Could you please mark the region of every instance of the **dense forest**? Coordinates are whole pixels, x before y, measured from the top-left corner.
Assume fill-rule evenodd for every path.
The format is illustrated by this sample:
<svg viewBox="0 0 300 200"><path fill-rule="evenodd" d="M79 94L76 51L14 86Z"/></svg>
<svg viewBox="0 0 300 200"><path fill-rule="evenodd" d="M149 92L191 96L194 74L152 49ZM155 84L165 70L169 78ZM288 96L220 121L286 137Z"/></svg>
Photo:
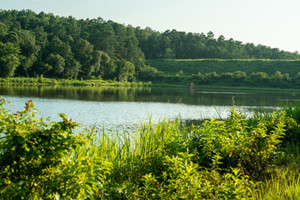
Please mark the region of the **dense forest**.
<svg viewBox="0 0 300 200"><path fill-rule="evenodd" d="M241 59L299 59L300 55L296 52L293 53L261 45L255 45L251 43L243 44L242 42L231 39L227 40L222 36L215 38L212 32L205 34L179 32L174 30L161 33L148 28L143 29L139 27L126 26L112 21L106 21L101 18L93 19L76 19L72 17L62 17L42 12L38 14L29 10L0 10L0 77L35 77L40 76L56 78L85 79L98 79L122 81L128 81L148 79L151 77L160 76L164 74L155 68L145 64L145 59L157 59L166 58L183 59L206 58Z"/></svg>

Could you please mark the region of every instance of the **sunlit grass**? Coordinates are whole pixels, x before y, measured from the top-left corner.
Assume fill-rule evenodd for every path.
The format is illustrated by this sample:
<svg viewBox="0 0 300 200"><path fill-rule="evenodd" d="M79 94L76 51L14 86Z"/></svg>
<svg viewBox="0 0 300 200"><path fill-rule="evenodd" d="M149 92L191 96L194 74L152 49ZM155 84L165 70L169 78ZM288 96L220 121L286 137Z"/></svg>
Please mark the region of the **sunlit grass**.
<svg viewBox="0 0 300 200"><path fill-rule="evenodd" d="M291 144L281 150L283 150L282 156L281 156L276 164L270 170L270 177L266 177L262 182L259 187L253 195L255 199L262 200L283 200L287 199L292 200L300 199L300 178L299 174L300 166L300 149L299 145Z"/></svg>
<svg viewBox="0 0 300 200"><path fill-rule="evenodd" d="M175 120L171 122L165 120L153 125L150 119L147 123L143 123L132 132L126 131L122 133L116 132L107 134L105 130L98 132L96 138L91 147L98 156L106 159L112 162L114 170L112 178L120 180L136 178L136 180L148 171L151 171L153 167L160 167L152 165L161 163L161 158L166 154L165 148L167 143L170 143L170 137L180 140L188 139L188 132L186 128L182 127L178 120Z"/></svg>
<svg viewBox="0 0 300 200"><path fill-rule="evenodd" d="M91 79L85 80L65 79L59 79L49 78L39 77L35 78L31 77L13 77L9 78L0 78L0 85L51 85L76 86L88 86L92 87L111 86L129 86L134 87L147 86L151 85L151 82L120 82L109 80L103 80Z"/></svg>

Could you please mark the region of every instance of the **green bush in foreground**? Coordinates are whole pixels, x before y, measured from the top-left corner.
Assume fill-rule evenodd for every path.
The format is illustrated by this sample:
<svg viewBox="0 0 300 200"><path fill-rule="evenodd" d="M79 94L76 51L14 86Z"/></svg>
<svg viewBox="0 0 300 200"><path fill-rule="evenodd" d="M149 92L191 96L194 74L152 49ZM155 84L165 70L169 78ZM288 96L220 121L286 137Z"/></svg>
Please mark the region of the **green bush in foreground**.
<svg viewBox="0 0 300 200"><path fill-rule="evenodd" d="M284 114L280 115L278 122L272 131L268 132L268 129L266 125L262 120L258 119L259 120L256 126L248 126L247 120L244 118L233 109L228 119L224 121L218 121L214 119L204 122L202 126L195 132L192 142L192 145L196 150L198 162L204 166L214 166L217 164L218 167L226 170L232 167L236 168L237 167L241 169L243 173L249 175L253 178L261 176L267 166L269 165L270 161L277 151L276 152L277 146L282 141L280 140L284 135ZM275 116L271 120L273 121L277 119Z"/></svg>
<svg viewBox="0 0 300 200"><path fill-rule="evenodd" d="M67 119L65 115L61 114L62 122L47 122L42 119L39 120L34 117L36 112L31 101L27 102L23 111L12 114L7 111L5 104L5 100L1 97L0 102L0 131L1 135L0 146L0 199L32 199L36 198L41 199L65 197L66 198L80 198L92 196L98 191L98 185L101 184L101 176L94 176L101 168L102 162L98 162L98 159L88 160L87 141L91 134L83 135L79 134L75 136L72 130L78 125L71 120Z"/></svg>
<svg viewBox="0 0 300 200"><path fill-rule="evenodd" d="M187 127L178 121L168 122L164 121L153 126L150 122L139 127L134 134L130 133L106 135L104 130L96 139L92 131L75 134L74 129L78 125L61 113L62 122L51 122L35 118L36 111L31 100L27 103L23 111L12 114L7 110L5 100L1 97L0 102L0 198L5 199L252 199L256 196L262 196L265 192L255 193L256 189L265 187L258 187L257 179L264 174L276 163L281 162L278 156L279 151L278 146L284 139L284 135L288 129L286 112L274 113L268 120L259 117L252 121L243 117L233 109L228 119L224 121L210 120L199 126ZM269 183L268 189L277 188L274 187Z"/></svg>
<svg viewBox="0 0 300 200"><path fill-rule="evenodd" d="M242 176L239 169L232 169L231 173L221 174L217 170L202 169L196 164L192 162L190 158L194 155L183 153L181 153L176 156L168 157L167 155L164 160L165 168L162 173L162 177L157 177L151 174L146 174L141 180L143 185L127 195L128 199L246 199L250 199L253 190L255 186L255 184L249 180L247 176Z"/></svg>

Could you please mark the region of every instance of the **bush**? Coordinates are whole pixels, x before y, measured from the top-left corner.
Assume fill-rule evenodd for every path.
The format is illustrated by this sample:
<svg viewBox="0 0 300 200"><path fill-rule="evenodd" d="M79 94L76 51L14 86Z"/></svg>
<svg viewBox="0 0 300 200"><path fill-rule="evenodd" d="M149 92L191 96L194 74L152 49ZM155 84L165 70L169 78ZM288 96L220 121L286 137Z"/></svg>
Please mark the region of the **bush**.
<svg viewBox="0 0 300 200"><path fill-rule="evenodd" d="M195 131L191 143L191 148L194 149L196 155L196 159L201 166L219 168L226 171L227 169L234 168L240 168L244 174L246 174L254 178L258 178L264 171L272 158L276 153L277 145L280 143L285 131L283 121L279 119L273 131L268 132L267 126L262 120L257 123L257 126L249 127L248 128L246 119L234 110L232 110L229 119L223 121L219 121L212 119L203 123L199 130ZM277 118L275 117L271 120L275 121Z"/></svg>
<svg viewBox="0 0 300 200"><path fill-rule="evenodd" d="M257 186L245 176L242 176L239 169L232 169L231 173L221 174L215 170L204 169L200 170L199 166L191 161L192 155L185 153L181 153L176 156L168 157L167 155L164 160L165 169L162 173L163 180L151 174L147 174L141 179L142 183L142 187L136 188L134 192L128 192L127 199L251 199L252 189Z"/></svg>
<svg viewBox="0 0 300 200"><path fill-rule="evenodd" d="M27 102L24 110L13 114L8 111L6 107L6 102L1 96L0 101L0 132L1 136L0 143L0 199L32 199L71 198L79 198L88 197L97 193L99 186L105 177L94 175L102 171L106 171L99 159L91 160L87 158L89 145L87 140L92 139L92 134L80 134L74 135L73 129L78 125L61 113L62 122L48 122L42 119L36 119L35 115L37 111L34 107L31 101Z"/></svg>
<svg viewBox="0 0 300 200"><path fill-rule="evenodd" d="M258 115L252 119L247 119L233 109L228 119L223 121L213 119L205 121L199 127L187 126L179 121L168 122L164 121L154 125L149 120L149 124L142 124L133 135L127 132L122 135L106 135L104 130L96 139L92 131L82 130L81 134L74 132L78 124L67 118L64 114L60 114L62 122L51 122L35 118L36 111L31 101L27 102L24 110L12 114L7 109L5 100L0 97L0 199L146 199L251 199L253 190L257 188L257 183L253 182L266 172L272 161L281 162L276 156L279 152L278 147L282 142L287 143L295 136L298 126L299 108L287 108L283 111L263 116ZM289 137L283 137L286 132Z"/></svg>

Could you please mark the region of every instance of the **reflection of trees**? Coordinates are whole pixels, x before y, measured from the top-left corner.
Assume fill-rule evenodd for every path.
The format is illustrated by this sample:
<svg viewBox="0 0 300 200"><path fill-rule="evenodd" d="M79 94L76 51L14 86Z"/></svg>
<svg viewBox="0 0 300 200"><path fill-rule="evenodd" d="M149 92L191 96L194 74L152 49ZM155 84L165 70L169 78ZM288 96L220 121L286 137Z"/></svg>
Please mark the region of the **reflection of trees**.
<svg viewBox="0 0 300 200"><path fill-rule="evenodd" d="M122 90L118 90L117 95L118 99L119 99L123 101L127 100L128 96L127 92L128 94L128 92L127 88L123 88Z"/></svg>
<svg viewBox="0 0 300 200"><path fill-rule="evenodd" d="M63 86L0 86L0 95L36 97L52 98L73 99L93 101L118 101L157 102L181 103L195 105L232 105L232 97L235 96L235 104L238 106L244 105L249 106L281 106L283 102L279 101L281 100L294 98L288 93L273 93L264 91L252 93L235 90L234 92L227 93L222 90L204 89L198 90L196 88L192 95L186 88L170 88L156 87L152 88L146 87L147 88L137 87L85 87Z"/></svg>
<svg viewBox="0 0 300 200"><path fill-rule="evenodd" d="M151 93L151 88L147 87L143 88L144 87L103 87L105 86L99 87L88 87L66 86L60 86L56 85L50 86L32 86L12 85L7 86L0 86L0 94L4 95L17 96L40 97L51 98L74 99L84 100L101 101L135 101L140 96L145 96L149 97Z"/></svg>

